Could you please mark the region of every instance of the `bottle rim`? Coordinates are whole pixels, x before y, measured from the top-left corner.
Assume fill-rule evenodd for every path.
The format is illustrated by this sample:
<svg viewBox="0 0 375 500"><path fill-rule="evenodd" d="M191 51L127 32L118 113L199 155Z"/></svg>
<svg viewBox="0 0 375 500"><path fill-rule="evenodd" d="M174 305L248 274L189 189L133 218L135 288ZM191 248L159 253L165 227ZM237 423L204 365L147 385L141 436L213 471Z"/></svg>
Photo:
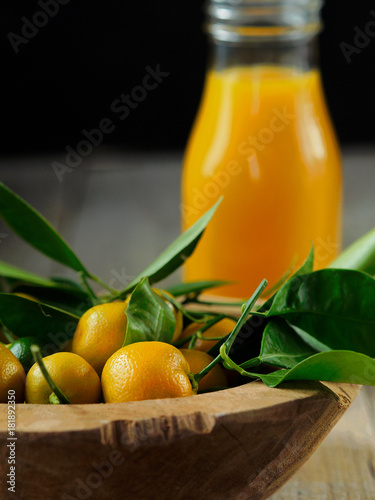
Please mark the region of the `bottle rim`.
<svg viewBox="0 0 375 500"><path fill-rule="evenodd" d="M323 0L209 0L206 4L207 23L205 28L214 40L228 42L268 42L272 41L285 42L300 42L313 37L321 30L322 26L320 15Z"/></svg>

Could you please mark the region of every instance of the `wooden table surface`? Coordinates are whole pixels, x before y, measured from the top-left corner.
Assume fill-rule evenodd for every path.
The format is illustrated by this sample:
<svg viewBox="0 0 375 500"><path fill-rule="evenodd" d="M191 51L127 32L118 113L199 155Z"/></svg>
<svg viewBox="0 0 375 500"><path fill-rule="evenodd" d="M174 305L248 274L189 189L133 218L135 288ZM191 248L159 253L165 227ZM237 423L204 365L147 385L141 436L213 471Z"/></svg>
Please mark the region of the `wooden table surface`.
<svg viewBox="0 0 375 500"><path fill-rule="evenodd" d="M181 154L154 154L124 153L101 148L69 173L64 174L61 183L50 164L63 158L48 156L0 160L0 179L44 214L58 229L82 259L88 268L115 287L122 288L170 243L179 233ZM364 388L355 402L316 452L288 483L272 496L272 500L375 500L375 388ZM344 242L345 246L375 225L374 195L375 175L375 149L349 149L344 152L345 203L344 208ZM44 275L66 273L62 267L42 257L16 237L0 221L0 258ZM170 284L179 280L178 274L168 280Z"/></svg>

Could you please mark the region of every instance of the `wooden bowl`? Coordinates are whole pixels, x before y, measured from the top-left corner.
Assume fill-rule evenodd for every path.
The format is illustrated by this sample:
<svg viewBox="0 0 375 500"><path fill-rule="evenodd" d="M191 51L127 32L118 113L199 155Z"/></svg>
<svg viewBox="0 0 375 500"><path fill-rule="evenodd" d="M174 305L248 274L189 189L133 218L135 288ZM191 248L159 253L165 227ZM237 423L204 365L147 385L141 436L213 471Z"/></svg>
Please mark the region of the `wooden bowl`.
<svg viewBox="0 0 375 500"><path fill-rule="evenodd" d="M271 389L259 382L252 382L242 386L213 393L184 398L145 401L119 404L45 406L39 405L16 405L16 493L7 492L8 455L7 405L0 405L0 498L19 500L72 500L92 498L96 500L191 500L254 500L267 498L289 478L308 458L348 407L357 394L360 386L311 382L283 384L282 388Z"/></svg>

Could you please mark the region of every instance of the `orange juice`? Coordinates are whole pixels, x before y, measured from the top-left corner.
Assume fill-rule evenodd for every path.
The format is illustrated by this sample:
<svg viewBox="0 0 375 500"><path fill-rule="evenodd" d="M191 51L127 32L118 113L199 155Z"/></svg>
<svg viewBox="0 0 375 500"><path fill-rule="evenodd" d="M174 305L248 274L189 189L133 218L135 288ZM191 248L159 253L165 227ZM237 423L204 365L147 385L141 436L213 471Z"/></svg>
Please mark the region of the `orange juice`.
<svg viewBox="0 0 375 500"><path fill-rule="evenodd" d="M220 295L244 298L250 296L263 277L267 279L272 287L292 265L300 265L308 255L312 242L315 248L315 268L323 268L338 255L341 242L341 208L342 186L340 157L338 147L324 100L319 73L315 70L303 71L287 67L258 65L235 67L209 72L199 113L185 154L182 185L182 221L184 230L191 226L220 196L224 198L193 255L185 264L185 277L186 281L220 279L234 283L216 290Z"/></svg>

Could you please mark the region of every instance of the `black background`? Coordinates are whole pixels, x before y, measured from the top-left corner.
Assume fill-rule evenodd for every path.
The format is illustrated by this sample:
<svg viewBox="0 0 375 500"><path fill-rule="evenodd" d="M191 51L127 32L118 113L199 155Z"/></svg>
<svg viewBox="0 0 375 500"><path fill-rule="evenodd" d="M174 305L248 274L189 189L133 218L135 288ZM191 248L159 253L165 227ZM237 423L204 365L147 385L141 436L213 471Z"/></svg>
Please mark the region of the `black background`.
<svg viewBox="0 0 375 500"><path fill-rule="evenodd" d="M116 122L116 130L106 137L105 143L133 149L175 149L184 147L200 98L207 56L207 41L202 31L203 17L203 1L160 0L156 2L70 1L65 5L61 5L58 13L27 43L20 45L16 55L7 36L11 32L21 35L23 15L29 19L42 8L36 1L11 1L3 2L1 26L2 40L1 114L2 118L1 146L0 153L10 155L34 152L63 150L67 144L74 147L82 137L82 130L95 128L101 119L111 115L111 103L123 93L128 93L136 85L142 84L146 66L157 67L170 74L125 120ZM342 143L367 143L374 140L375 101L374 90L375 22L373 28L374 36L359 54L353 54L351 64L347 62L340 47L341 42L353 43L356 26L363 29L370 20L375 20L375 5L373 0L327 0L323 13L325 28L320 37L321 66L326 94L335 125Z"/></svg>

